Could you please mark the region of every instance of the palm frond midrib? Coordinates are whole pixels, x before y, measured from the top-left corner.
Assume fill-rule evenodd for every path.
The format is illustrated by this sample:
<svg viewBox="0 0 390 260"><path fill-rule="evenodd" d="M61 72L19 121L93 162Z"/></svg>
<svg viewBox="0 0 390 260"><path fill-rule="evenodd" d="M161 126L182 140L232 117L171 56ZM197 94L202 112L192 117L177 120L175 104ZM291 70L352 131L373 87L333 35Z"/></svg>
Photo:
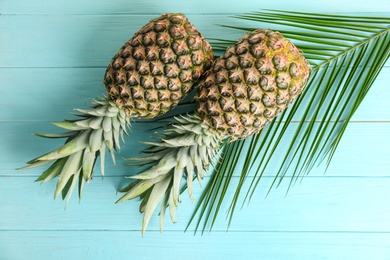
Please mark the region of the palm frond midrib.
<svg viewBox="0 0 390 260"><path fill-rule="evenodd" d="M336 60L340 59L340 58L349 54L349 53L353 52L361 47L369 44L375 40L390 32L390 28L389 28L385 30L384 30L361 42L357 44L349 49L342 52L336 55L332 58L323 63L322 63L311 69L313 70L317 70L332 63Z"/></svg>

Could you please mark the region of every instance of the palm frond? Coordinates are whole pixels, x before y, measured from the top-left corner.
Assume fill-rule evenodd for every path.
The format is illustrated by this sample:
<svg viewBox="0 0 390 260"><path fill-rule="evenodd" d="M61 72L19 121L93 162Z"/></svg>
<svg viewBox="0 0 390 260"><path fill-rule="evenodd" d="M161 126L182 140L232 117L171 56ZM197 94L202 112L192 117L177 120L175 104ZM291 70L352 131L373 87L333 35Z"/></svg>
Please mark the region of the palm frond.
<svg viewBox="0 0 390 260"><path fill-rule="evenodd" d="M290 176L290 187L300 178L307 175L313 168L325 160L328 167L352 117L371 87L390 55L390 17L370 17L279 11L270 10L242 15L235 17L255 25L246 27L234 26L225 26L236 30L251 31L260 27L277 30L292 41L301 50L312 66L312 73L305 91L291 107L258 135L247 139L248 145L243 148L243 144L226 143L224 150L228 156L222 157L212 174L211 179L197 205L189 224L194 221L195 215L199 213L195 231L202 227L203 231L212 228L227 189L236 189L227 214L230 224L242 193L243 183L252 175L252 180L243 200L243 204L249 202L262 176L268 172L272 161L281 157L280 163L269 190L279 185L285 177ZM222 50L235 42L230 39L214 39L213 46L215 50ZM241 172L240 178L236 187L231 187L230 178L237 172ZM238 168L235 162L241 157L244 161L242 168ZM285 150L280 146L289 143ZM242 154L246 154L244 159Z"/></svg>

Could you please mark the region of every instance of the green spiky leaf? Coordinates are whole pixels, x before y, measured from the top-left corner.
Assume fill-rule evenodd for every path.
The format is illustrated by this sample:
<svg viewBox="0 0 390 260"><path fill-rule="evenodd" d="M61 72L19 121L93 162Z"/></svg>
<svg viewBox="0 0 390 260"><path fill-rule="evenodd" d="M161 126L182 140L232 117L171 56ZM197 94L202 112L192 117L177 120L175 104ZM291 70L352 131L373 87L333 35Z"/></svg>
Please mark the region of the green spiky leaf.
<svg viewBox="0 0 390 260"><path fill-rule="evenodd" d="M92 178L94 167L99 156L101 157L100 164L102 175L104 175L105 161L105 150L108 149L115 165L114 149L119 149L119 139L130 125L125 113L107 98L94 101L92 110L85 110L77 109L83 114L77 115L82 118L78 120L66 120L60 123L54 123L59 127L72 130L68 132L56 134L36 134L39 136L47 138L66 138L65 144L51 152L47 153L28 162L26 166L19 169L27 169L53 163L42 174L37 180L43 183L58 177L57 187L55 193L55 199L61 193L67 204L76 185L77 181L79 181L78 191L80 200L84 182L89 182Z"/></svg>

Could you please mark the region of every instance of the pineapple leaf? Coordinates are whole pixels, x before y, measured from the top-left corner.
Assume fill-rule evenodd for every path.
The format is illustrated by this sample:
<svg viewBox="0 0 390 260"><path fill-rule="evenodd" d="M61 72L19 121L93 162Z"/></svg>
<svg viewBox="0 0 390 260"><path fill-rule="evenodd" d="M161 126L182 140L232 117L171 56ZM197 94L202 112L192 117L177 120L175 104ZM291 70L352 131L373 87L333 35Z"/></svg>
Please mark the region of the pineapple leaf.
<svg viewBox="0 0 390 260"><path fill-rule="evenodd" d="M310 78L305 90L292 106L258 134L245 140L246 146L229 141L224 144L222 156L211 174L210 180L203 192L187 227L195 220L195 216L199 214L194 230L211 230L217 217L227 189L232 189L234 194L227 215L230 224L237 206L241 199L242 205L249 202L264 174L277 157L282 159L278 169L274 174L273 180L268 192L279 185L285 178L289 178L289 190L297 180L309 174L312 169L324 161L328 167L352 117L390 56L390 17L370 17L324 14L268 10L235 16L249 26L222 25L233 30L251 31L261 27L279 31L299 48L312 66ZM213 39L213 50L224 50L235 42L230 39ZM238 183L234 188L230 181L234 172L241 172ZM242 190L244 183L251 179L247 192ZM241 167L236 163L239 158L243 158L244 163ZM288 147L282 147L282 143L290 143ZM293 135L286 135L287 131Z"/></svg>
<svg viewBox="0 0 390 260"><path fill-rule="evenodd" d="M37 158L29 161L28 161L26 166L20 167L16 169L18 170L22 170L29 169L41 166L48 164L52 162L52 160L37 160Z"/></svg>
<svg viewBox="0 0 390 260"><path fill-rule="evenodd" d="M137 181L133 184L131 184L118 192L128 192L124 195L119 199L118 199L116 203L122 202L128 200L130 200L143 194L143 193L151 188L157 183L165 179L167 175L160 175L154 179L150 179L139 181Z"/></svg>
<svg viewBox="0 0 390 260"><path fill-rule="evenodd" d="M52 164L36 181L42 181L42 183L44 183L52 179L57 176L61 173L61 169L65 163L66 162L66 158L61 158Z"/></svg>
<svg viewBox="0 0 390 260"><path fill-rule="evenodd" d="M130 125L129 120L126 115L118 106L107 98L96 100L92 103L92 110L75 109L82 114L76 115L82 118L81 120L66 120L63 122L53 124L72 131L56 134L35 134L39 136L49 138L67 138L64 145L54 150L27 162L27 165L18 169L27 169L53 163L40 176L36 181L41 181L44 183L58 176L58 180L55 192L55 198L62 193L62 198L68 203L78 181L78 190L80 200L85 182L90 182L92 178L98 157L100 156L100 165L102 176L104 176L105 160L105 153L107 147L115 166L115 159L114 150L119 150L119 139Z"/></svg>
<svg viewBox="0 0 390 260"><path fill-rule="evenodd" d="M67 192L67 196L65 204L65 208L67 204L68 204L75 187L78 179L79 179L80 174L81 170L81 167L72 177L70 181L69 179L69 183L71 181L69 188L69 190ZM65 199L64 196L63 199Z"/></svg>
<svg viewBox="0 0 390 260"><path fill-rule="evenodd" d="M83 153L81 152L83 151L78 151L68 157L62 169L61 170L60 176L58 180L54 197L55 199L62 191L63 197L64 198L65 197L70 187L70 185L66 185L72 177L79 171L80 171L80 167Z"/></svg>
<svg viewBox="0 0 390 260"><path fill-rule="evenodd" d="M83 190L84 185L85 181L83 177L83 174L79 174L79 181L78 185L79 184L78 188L79 202L81 202Z"/></svg>
<svg viewBox="0 0 390 260"><path fill-rule="evenodd" d="M82 169L82 174L85 181L88 182L92 179L92 176L93 170L96 160L97 157L95 152L91 152L88 146L87 148L85 148L83 156Z"/></svg>
<svg viewBox="0 0 390 260"><path fill-rule="evenodd" d="M61 128L69 130L76 131L87 129L86 127L80 126L75 123L75 122L68 121L65 121L61 122L54 122L53 124Z"/></svg>
<svg viewBox="0 0 390 260"><path fill-rule="evenodd" d="M76 135L77 135L78 131L70 131L68 132L61 133L55 134L49 134L35 133L34 135L41 137L48 138L65 138L72 137Z"/></svg>
<svg viewBox="0 0 390 260"><path fill-rule="evenodd" d="M88 140L90 133L89 129L88 131L84 131L80 133L77 137L66 143L66 144L59 148L40 157L35 160L37 160L41 161L50 160L54 160L65 157L84 149L86 148L88 144Z"/></svg>
<svg viewBox="0 0 390 260"><path fill-rule="evenodd" d="M148 197L146 205L144 210L144 214L142 226L142 234L143 236L145 232L151 217L156 208L160 202L163 198L167 190L171 180L168 175L163 179L163 180L155 184L152 189L150 196ZM163 214L161 217L164 218ZM164 204L161 206L164 207ZM163 213L164 215L164 210Z"/></svg>

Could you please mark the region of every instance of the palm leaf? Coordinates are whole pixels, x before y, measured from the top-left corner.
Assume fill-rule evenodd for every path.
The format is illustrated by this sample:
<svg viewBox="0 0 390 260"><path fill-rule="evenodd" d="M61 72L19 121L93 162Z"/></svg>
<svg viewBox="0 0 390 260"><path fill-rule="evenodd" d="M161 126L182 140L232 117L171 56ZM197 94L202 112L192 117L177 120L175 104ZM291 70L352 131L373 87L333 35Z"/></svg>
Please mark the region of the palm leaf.
<svg viewBox="0 0 390 260"><path fill-rule="evenodd" d="M188 226L195 220L195 216L199 214L195 230L211 230L228 189L235 189L227 215L230 224L242 193L243 184L253 175L249 188L244 197L242 203L249 202L262 177L277 157L282 158L268 192L279 185L285 177L289 177L290 186L299 179L309 173L313 168L325 160L328 167L352 116L363 100L390 55L390 17L367 17L279 11L266 11L242 15L235 17L255 25L246 27L223 26L237 30L250 31L262 27L280 31L283 35L291 40L301 50L312 66L312 73L306 89L292 107L287 110L259 134L246 140L247 145L226 142L223 155L212 173L211 178L198 203ZM214 39L213 46L215 50L224 50L235 41L224 39ZM238 184L233 188L230 180L235 172L241 172ZM240 169L236 161L243 158L244 164ZM286 149L282 149L282 143L290 143Z"/></svg>

